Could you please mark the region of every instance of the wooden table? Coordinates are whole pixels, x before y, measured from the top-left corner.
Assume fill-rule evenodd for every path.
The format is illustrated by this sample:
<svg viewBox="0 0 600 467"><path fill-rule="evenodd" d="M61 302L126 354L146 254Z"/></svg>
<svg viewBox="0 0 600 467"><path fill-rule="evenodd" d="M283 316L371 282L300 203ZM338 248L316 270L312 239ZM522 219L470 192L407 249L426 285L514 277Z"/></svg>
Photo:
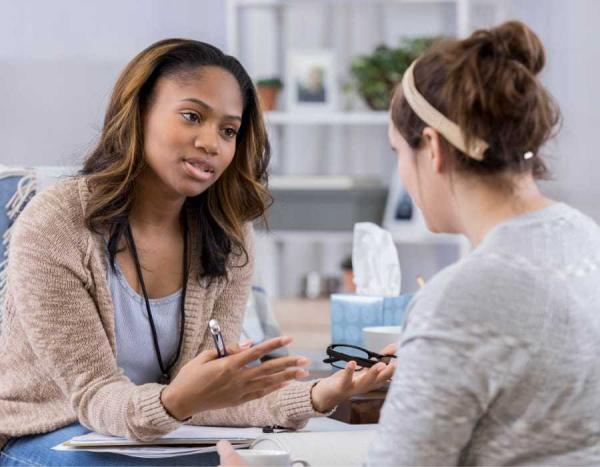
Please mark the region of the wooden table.
<svg viewBox="0 0 600 467"><path fill-rule="evenodd" d="M378 423L381 409L387 393L387 386L378 390L354 396L347 401L339 405L337 410L329 417L350 424L369 424ZM331 372L312 371L311 374L311 379L317 378L321 378L329 376Z"/></svg>
<svg viewBox="0 0 600 467"><path fill-rule="evenodd" d="M354 396L348 401L342 403L334 413L329 417L350 424L369 424L378 423L381 409L383 405L386 396L386 392L378 391L374 391L365 394L361 394Z"/></svg>

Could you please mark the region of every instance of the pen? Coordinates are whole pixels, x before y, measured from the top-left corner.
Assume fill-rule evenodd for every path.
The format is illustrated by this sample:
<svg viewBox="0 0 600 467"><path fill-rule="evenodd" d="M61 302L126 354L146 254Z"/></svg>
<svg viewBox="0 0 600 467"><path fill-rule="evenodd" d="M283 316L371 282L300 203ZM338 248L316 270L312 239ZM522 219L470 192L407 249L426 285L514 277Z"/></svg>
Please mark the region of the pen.
<svg viewBox="0 0 600 467"><path fill-rule="evenodd" d="M217 320L211 319L209 322L209 328L215 344L217 350L218 358L224 357L228 355L225 345L220 326Z"/></svg>
<svg viewBox="0 0 600 467"><path fill-rule="evenodd" d="M262 430L263 433L274 433L288 431L293 431L285 427L277 425L269 425L263 427Z"/></svg>

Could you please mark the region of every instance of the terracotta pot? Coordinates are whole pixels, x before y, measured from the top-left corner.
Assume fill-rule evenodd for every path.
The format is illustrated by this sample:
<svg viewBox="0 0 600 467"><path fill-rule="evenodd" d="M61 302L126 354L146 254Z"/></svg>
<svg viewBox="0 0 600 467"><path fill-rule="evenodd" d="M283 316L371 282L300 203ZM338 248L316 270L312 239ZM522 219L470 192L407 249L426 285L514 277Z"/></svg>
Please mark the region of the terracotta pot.
<svg viewBox="0 0 600 467"><path fill-rule="evenodd" d="M277 98L279 93L279 89L272 87L258 86L257 88L258 96L261 106L264 111L270 111L275 109L277 105Z"/></svg>
<svg viewBox="0 0 600 467"><path fill-rule="evenodd" d="M342 278L343 286L343 291L346 293L355 293L356 291L356 286L354 282L354 277L352 269L344 269L343 272L343 280Z"/></svg>

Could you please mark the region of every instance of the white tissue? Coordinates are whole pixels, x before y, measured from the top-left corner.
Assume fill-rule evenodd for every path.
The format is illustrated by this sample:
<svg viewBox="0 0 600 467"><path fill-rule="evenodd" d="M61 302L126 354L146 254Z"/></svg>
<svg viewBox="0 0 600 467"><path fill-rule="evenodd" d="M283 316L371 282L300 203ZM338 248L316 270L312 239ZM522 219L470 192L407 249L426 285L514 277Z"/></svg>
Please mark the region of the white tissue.
<svg viewBox="0 0 600 467"><path fill-rule="evenodd" d="M352 264L355 284L357 288L357 293L362 295L395 296L400 295L401 285L401 271L396 247L389 232L372 223L355 223L354 230Z"/></svg>

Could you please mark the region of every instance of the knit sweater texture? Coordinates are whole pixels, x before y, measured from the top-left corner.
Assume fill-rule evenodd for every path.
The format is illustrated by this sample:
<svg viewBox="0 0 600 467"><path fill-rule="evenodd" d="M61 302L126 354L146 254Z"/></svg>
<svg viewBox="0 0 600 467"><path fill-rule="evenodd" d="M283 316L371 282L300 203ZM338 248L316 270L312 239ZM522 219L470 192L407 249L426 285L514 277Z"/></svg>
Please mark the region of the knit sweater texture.
<svg viewBox="0 0 600 467"><path fill-rule="evenodd" d="M368 465L373 467L411 465L427 466L472 465L498 466L519 465L553 466L600 465L600 228L593 220L565 204L556 204L506 220L492 229L470 255L439 273L416 295L409 308L397 355L398 365L382 411L377 434L370 448Z"/></svg>
<svg viewBox="0 0 600 467"><path fill-rule="evenodd" d="M0 448L12 437L50 432L77 421L97 432L140 440L153 440L179 427L182 423L170 416L161 403L160 394L165 386L155 383L136 385L127 378L116 364L114 310L106 278L106 252L102 236L89 231L84 222L89 193L86 177L77 177L62 182L37 195L28 205L15 224L9 252L7 297L0 341ZM171 373L173 378L187 362L213 345L206 325L211 318L219 320L226 342L237 342L240 336L244 310L250 291L254 260L252 225L245 227L245 243L249 258L230 255L227 266L229 280L218 279L209 284L197 280L199 261L191 261L185 308L186 318L181 354ZM234 407L197 413L188 423L200 425L260 426L270 424L301 428L311 416L319 415L312 407L309 391L315 382L295 382L283 389L256 400Z"/></svg>

